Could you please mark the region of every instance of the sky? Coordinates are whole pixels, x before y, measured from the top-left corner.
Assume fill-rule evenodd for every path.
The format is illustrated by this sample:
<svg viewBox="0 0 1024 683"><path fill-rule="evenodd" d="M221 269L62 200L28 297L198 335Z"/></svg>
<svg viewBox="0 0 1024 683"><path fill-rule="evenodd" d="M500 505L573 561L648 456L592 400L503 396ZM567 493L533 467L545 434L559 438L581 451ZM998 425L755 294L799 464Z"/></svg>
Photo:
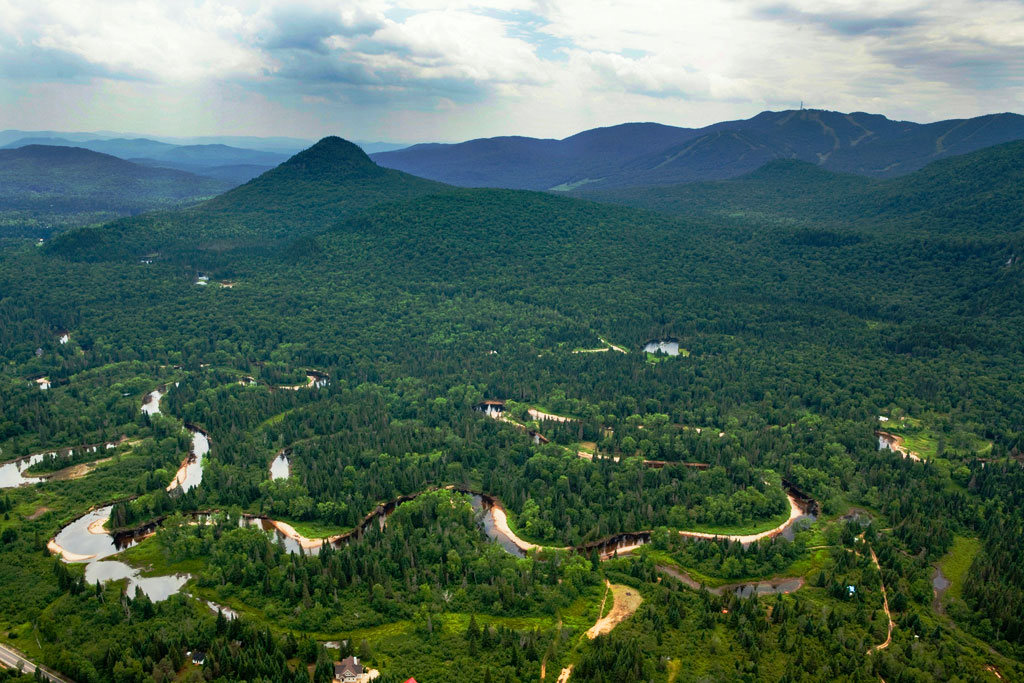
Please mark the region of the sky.
<svg viewBox="0 0 1024 683"><path fill-rule="evenodd" d="M510 134L561 138L581 130L630 121L651 121L690 127L796 107L880 113L892 118L924 122L1006 111L1024 112L1024 3L1019 0L854 0L488 0L459 2L368 0L0 0L0 129L85 131L108 130L170 136L217 135L292 136L313 139L329 134L365 141L451 141Z"/></svg>

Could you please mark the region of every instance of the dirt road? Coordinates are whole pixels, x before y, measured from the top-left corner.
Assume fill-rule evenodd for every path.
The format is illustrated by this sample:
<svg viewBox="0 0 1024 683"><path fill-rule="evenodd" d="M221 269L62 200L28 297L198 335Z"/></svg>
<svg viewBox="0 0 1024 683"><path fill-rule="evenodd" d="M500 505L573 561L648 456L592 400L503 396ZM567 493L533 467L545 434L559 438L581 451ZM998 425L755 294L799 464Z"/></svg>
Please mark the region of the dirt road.
<svg viewBox="0 0 1024 683"><path fill-rule="evenodd" d="M887 638L884 642L869 649L868 654L887 648L891 643L894 625L888 604L886 589L881 579L881 568L873 548L869 548L870 554L873 562L880 575L880 583L884 609L888 622Z"/></svg>

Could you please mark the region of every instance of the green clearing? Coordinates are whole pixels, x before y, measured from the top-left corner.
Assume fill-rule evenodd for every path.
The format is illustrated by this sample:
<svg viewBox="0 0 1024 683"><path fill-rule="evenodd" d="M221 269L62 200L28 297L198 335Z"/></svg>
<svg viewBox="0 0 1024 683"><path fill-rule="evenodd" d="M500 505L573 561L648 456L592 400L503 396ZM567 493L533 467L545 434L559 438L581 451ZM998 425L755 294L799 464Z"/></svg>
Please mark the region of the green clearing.
<svg viewBox="0 0 1024 683"><path fill-rule="evenodd" d="M646 547L636 551L637 556L648 557L657 564L672 566L686 573L697 582L702 584L709 588L716 588L721 586L759 582L777 578L792 577L809 577L826 566L829 558L829 551L825 547L810 551L786 567L776 572L730 578L709 575L693 568L683 565L666 552Z"/></svg>
<svg viewBox="0 0 1024 683"><path fill-rule="evenodd" d="M992 448L992 442L984 439L970 431L955 428L945 431L935 426L936 422L948 420L947 416L929 414L923 418L905 417L881 424L881 428L903 438L904 444L910 451L926 459L938 458L941 450L943 457L971 457L988 455Z"/></svg>
<svg viewBox="0 0 1024 683"><path fill-rule="evenodd" d="M950 583L945 595L946 600L959 600L968 571L975 557L981 548L981 543L978 539L957 535L949 552L939 560L937 564Z"/></svg>
<svg viewBox="0 0 1024 683"><path fill-rule="evenodd" d="M342 534L352 530L350 528L314 521L294 521L288 518L284 518L279 520L292 526L298 533L307 538L314 539L322 539Z"/></svg>
<svg viewBox="0 0 1024 683"><path fill-rule="evenodd" d="M650 364L657 364L657 363L670 360L674 358L683 358L688 357L692 354L688 349L680 348L678 356L672 356L660 353L655 353L645 352L646 362Z"/></svg>
<svg viewBox="0 0 1024 683"><path fill-rule="evenodd" d="M283 421L285 417L292 413L294 409L290 409L267 418L259 424L259 428L265 428L279 424Z"/></svg>
<svg viewBox="0 0 1024 683"><path fill-rule="evenodd" d="M134 546L123 551L117 555L118 559L141 569L143 577L167 575L178 573L187 573L195 576L205 569L208 564L206 560L198 558L176 561L169 560L166 552L154 538L149 538Z"/></svg>
<svg viewBox="0 0 1024 683"><path fill-rule="evenodd" d="M757 534L774 529L783 524L789 519L788 505L787 510L765 520L742 525L715 525L697 524L693 528L675 529L679 531L685 531L701 533L706 533L725 536L736 536Z"/></svg>

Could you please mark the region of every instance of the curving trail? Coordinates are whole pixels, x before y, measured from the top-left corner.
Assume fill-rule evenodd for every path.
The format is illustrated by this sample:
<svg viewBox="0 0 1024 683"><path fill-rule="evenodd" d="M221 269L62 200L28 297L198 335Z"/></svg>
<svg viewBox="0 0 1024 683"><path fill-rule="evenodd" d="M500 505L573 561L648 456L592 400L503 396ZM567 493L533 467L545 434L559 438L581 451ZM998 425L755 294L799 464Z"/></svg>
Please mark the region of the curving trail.
<svg viewBox="0 0 1024 683"><path fill-rule="evenodd" d="M572 353L576 354L581 353L596 353L614 351L625 354L629 352L626 349L612 344L603 338L599 336L599 341L606 345L606 347L590 349L582 349L574 350Z"/></svg>
<svg viewBox="0 0 1024 683"><path fill-rule="evenodd" d="M886 589L881 579L881 568L876 555L873 549L869 547L870 554L873 562L879 573L880 579L881 592L883 597L883 606L888 622L887 636L885 641L869 649L867 653L869 655L875 652L887 648L891 643L894 624L888 604Z"/></svg>

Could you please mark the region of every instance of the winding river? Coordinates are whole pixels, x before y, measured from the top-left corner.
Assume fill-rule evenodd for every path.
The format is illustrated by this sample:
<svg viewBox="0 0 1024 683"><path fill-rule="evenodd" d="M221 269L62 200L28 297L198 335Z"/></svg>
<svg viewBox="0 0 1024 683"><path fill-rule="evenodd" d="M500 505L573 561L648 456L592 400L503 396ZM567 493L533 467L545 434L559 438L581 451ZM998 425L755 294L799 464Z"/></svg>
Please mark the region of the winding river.
<svg viewBox="0 0 1024 683"><path fill-rule="evenodd" d="M142 577L139 570L119 561L106 559L152 535L162 520L154 520L133 531L113 535L103 527L111 515L112 505L106 505L83 515L62 528L48 544L49 550L67 562L87 562L86 579L91 582L127 579L130 593L137 588L154 601L162 600L178 592L190 577L184 574L166 576ZM506 511L497 499L484 493L449 485L446 489L470 495L473 508L477 513L485 535L513 556L525 557L532 551L556 550L589 553L597 550L600 557L606 559L631 552L649 542L651 534L650 530L618 534L580 546L551 547L538 545L522 539L510 528ZM239 526L258 528L274 535L289 553L317 554L324 543L340 546L359 538L374 525L383 531L391 514L399 505L419 497L419 493L400 497L377 506L352 531L326 538L305 538L287 523L257 515L245 514L239 518ZM817 504L786 483L786 493L791 511L786 521L776 527L756 534L734 535L679 530L680 535L694 538L733 541L747 546L759 540L779 536L792 540L798 521L815 518ZM167 490L187 492L201 483L204 459L210 449L209 435L194 425L185 425L192 434L192 449ZM742 597L773 592L789 592L802 586L802 579L786 578L758 583L723 586L714 591L734 591ZM271 465L271 476L275 479L287 477L289 449L283 449ZM141 410L150 415L160 413L159 401L166 389L162 387L146 395ZM671 568L659 568L691 587L699 587L687 574ZM211 520L212 512L194 514L195 520L201 523Z"/></svg>
<svg viewBox="0 0 1024 683"><path fill-rule="evenodd" d="M204 459L210 449L210 443L208 435L198 427L187 425L186 426L192 434L192 444L190 452L183 462L172 481L167 487L168 492L180 488L182 493L186 493L201 483L204 463Z"/></svg>
<svg viewBox="0 0 1024 683"><path fill-rule="evenodd" d="M147 525L134 532L111 534L104 526L111 516L113 505L107 505L90 511L63 527L47 546L52 553L60 555L63 561L71 563L86 562L85 579L90 583L127 579L129 596L140 590L152 601L163 600L178 592L191 576L186 574L146 577L141 576L141 571L120 561L106 559L140 542L155 532L155 524ZM167 490L187 492L201 483L204 456L209 452L210 444L208 435L197 427L186 425L193 437L190 451ZM162 387L146 394L140 410L148 415L160 414L160 401L166 389Z"/></svg>
<svg viewBox="0 0 1024 683"><path fill-rule="evenodd" d="M160 413L160 400L166 392L166 387L160 387L145 395L141 409L142 412L151 416Z"/></svg>
<svg viewBox="0 0 1024 683"><path fill-rule="evenodd" d="M25 475L23 472L33 465L37 464L42 461L48 455L56 455L56 452L50 452L31 455L8 462L0 466L0 489L7 488L11 488L27 484L33 484L46 480L42 477L34 477Z"/></svg>
<svg viewBox="0 0 1024 683"><path fill-rule="evenodd" d="M781 594L791 593L801 588L804 584L804 579L800 577L778 577L761 581L734 583L712 588L704 587L708 592L719 596L731 593L741 598L747 598L754 595ZM658 565L657 570L679 581L685 585L695 590L700 590L702 586L687 573L675 567L664 565Z"/></svg>
<svg viewBox="0 0 1024 683"><path fill-rule="evenodd" d="M27 474L27 469L43 461L48 457L65 457L69 458L76 453L97 453L103 450L111 450L117 448L125 439L110 442L63 448L21 457L0 465L0 489L42 482L54 477L62 470L37 476Z"/></svg>

